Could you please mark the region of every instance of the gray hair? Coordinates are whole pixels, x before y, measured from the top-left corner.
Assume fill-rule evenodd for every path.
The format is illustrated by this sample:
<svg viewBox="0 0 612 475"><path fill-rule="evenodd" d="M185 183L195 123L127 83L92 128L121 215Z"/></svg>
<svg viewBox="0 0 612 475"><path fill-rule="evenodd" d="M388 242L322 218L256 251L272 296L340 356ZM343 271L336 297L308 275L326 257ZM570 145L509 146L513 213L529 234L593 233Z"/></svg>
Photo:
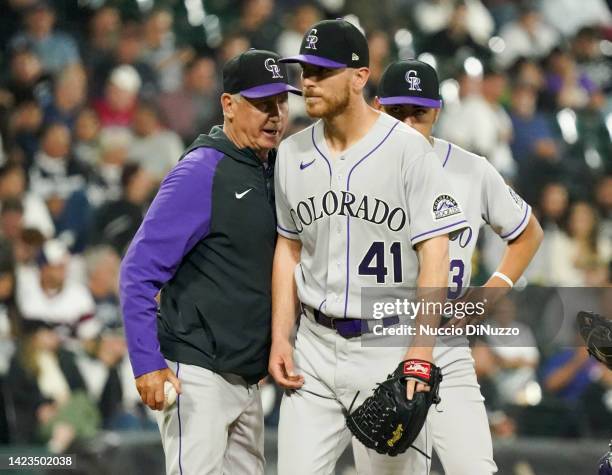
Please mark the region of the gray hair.
<svg viewBox="0 0 612 475"><path fill-rule="evenodd" d="M106 245L98 245L88 249L84 254L85 269L88 276L90 275L98 268L99 264L112 255L119 259L120 257L113 247Z"/></svg>

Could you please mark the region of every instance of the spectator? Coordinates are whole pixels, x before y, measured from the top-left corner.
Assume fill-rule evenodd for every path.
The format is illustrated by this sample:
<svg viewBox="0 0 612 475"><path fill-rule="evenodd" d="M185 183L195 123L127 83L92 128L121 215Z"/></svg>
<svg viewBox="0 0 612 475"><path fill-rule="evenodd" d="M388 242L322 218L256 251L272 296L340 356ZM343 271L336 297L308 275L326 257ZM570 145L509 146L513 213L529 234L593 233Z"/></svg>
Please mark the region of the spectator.
<svg viewBox="0 0 612 475"><path fill-rule="evenodd" d="M154 179L142 168L136 164L129 164L124 167L121 181L123 191L122 196L119 200L107 203L98 210L94 218L91 235L92 244L107 244L113 247L119 255L123 256L133 236L140 226L147 205L154 187Z"/></svg>
<svg viewBox="0 0 612 475"><path fill-rule="evenodd" d="M219 95L219 88L216 64L212 58L204 57L198 57L187 64L182 88L175 92L162 94L157 101L161 112L174 131L178 132L183 142L191 143L200 132L208 130L222 121L221 106L217 99Z"/></svg>
<svg viewBox="0 0 612 475"><path fill-rule="evenodd" d="M82 342L83 350L79 352L76 362L85 382L89 395L97 404L102 420L102 429L113 430L130 429L134 430L146 428L147 425L155 427L154 423L146 418L144 409L140 401L140 397L133 382L133 376L127 353L127 347L125 338L120 330L101 329L97 335Z"/></svg>
<svg viewBox="0 0 612 475"><path fill-rule="evenodd" d="M365 94L368 100L373 99L376 95L378 84L384 70L389 62L389 57L391 52L391 48L389 38L386 32L379 30L377 30L368 35L368 40L370 59L370 74Z"/></svg>
<svg viewBox="0 0 612 475"><path fill-rule="evenodd" d="M290 12L284 22L288 26L279 36L276 45L276 50L282 58L294 55L295 51L299 51L303 36L308 28L322 19L322 15L320 11L314 4L308 3L304 3L297 6L295 10ZM268 45L265 49L269 49Z"/></svg>
<svg viewBox="0 0 612 475"><path fill-rule="evenodd" d="M568 52L557 49L548 57L547 86L548 91L556 97L556 105L558 109L568 108L579 109L586 107L591 98L591 95L597 92L597 86L584 74L579 72L574 59Z"/></svg>
<svg viewBox="0 0 612 475"><path fill-rule="evenodd" d="M36 265L36 258L40 253L42 246L45 241L45 238L41 232L35 229L30 229L26 228L22 232L20 239L17 243L13 243L15 259L17 266L29 266Z"/></svg>
<svg viewBox="0 0 612 475"><path fill-rule="evenodd" d="M256 49L269 50L276 42L280 33L281 29L274 20L273 16L275 4L275 0L247 0L243 2L240 18L234 29L243 33L248 39L251 46Z"/></svg>
<svg viewBox="0 0 612 475"><path fill-rule="evenodd" d="M133 124L134 138L129 153L131 160L140 164L152 176L160 183L166 174L176 163L177 158L182 154L183 144L177 133L162 126L158 110L153 104L141 102L136 111Z"/></svg>
<svg viewBox="0 0 612 475"><path fill-rule="evenodd" d="M40 320L55 325L62 325L67 333L75 334L81 320L94 314L95 306L92 296L86 286L73 279L66 278L70 257L68 250L60 240L51 240L44 243L40 253L37 257L38 267L30 266L24 266L17 269L17 305L25 320Z"/></svg>
<svg viewBox="0 0 612 475"><path fill-rule="evenodd" d="M225 37L219 49L218 58L218 64L224 64L232 58L248 50L251 46L249 38L243 34L237 33L232 33Z"/></svg>
<svg viewBox="0 0 612 475"><path fill-rule="evenodd" d="M12 243L16 243L20 238L23 228L23 218L24 210L22 202L18 199L8 199L3 204L2 209L0 212L0 235Z"/></svg>
<svg viewBox="0 0 612 475"><path fill-rule="evenodd" d="M30 170L30 186L33 193L46 200L53 196L67 198L73 193L84 188L88 172L77 162L71 156L71 138L69 129L65 125L58 123L52 123L43 131L41 149L37 154Z"/></svg>
<svg viewBox="0 0 612 475"><path fill-rule="evenodd" d="M538 401L531 399L529 392L537 384L536 371L540 357L535 337L530 327L523 323L515 320L517 316L516 305L512 300L506 298L496 305L493 316L492 327L507 329L517 329L517 333L512 335L496 336L487 336L486 340L495 361L497 369L493 376L500 402L506 404L528 405Z"/></svg>
<svg viewBox="0 0 612 475"><path fill-rule="evenodd" d="M53 237L55 230L48 210L43 200L38 196L30 192L26 191L26 177L22 167L18 165L7 164L7 165L0 167L0 203L3 203L10 199L16 199L21 200L24 209L23 218L23 228L38 229L47 239Z"/></svg>
<svg viewBox="0 0 612 475"><path fill-rule="evenodd" d="M15 260L11 243L6 240L0 240L0 378L4 377L8 371L9 367L9 363L15 350L14 338L18 334L20 319L15 302Z"/></svg>
<svg viewBox="0 0 612 475"><path fill-rule="evenodd" d="M175 42L175 37L172 31L173 18L170 12L159 8L148 15L144 25L145 31L144 37L145 41L145 46L142 59L156 72L161 91L170 92L175 91L181 86L182 80L183 66L194 56L191 48L178 48Z"/></svg>
<svg viewBox="0 0 612 475"><path fill-rule="evenodd" d="M595 201L601 220L601 227L602 239L605 240L612 241L612 175L606 175L600 179L596 186L595 195Z"/></svg>
<svg viewBox="0 0 612 475"><path fill-rule="evenodd" d="M548 181L558 179L563 175L564 171L560 147L559 146L549 118L536 109L537 93L530 85L516 84L512 90L510 116L512 123L513 135L511 145L512 154L519 167L519 176L516 181L519 189L523 192L524 197L532 202L536 202L538 192Z"/></svg>
<svg viewBox="0 0 612 475"><path fill-rule="evenodd" d="M457 4L457 0L446 0L428 1L420 0L414 8L414 17L416 24L421 32L426 35L434 34L442 30L447 27L451 20ZM494 24L492 16L484 6L480 0L465 0L466 16L466 20L467 28L471 37L480 44L486 44L494 30Z"/></svg>
<svg viewBox="0 0 612 475"><path fill-rule="evenodd" d="M8 387L12 395L16 417L18 421L16 438L22 443L35 443L46 442L48 450L52 453L64 453L75 439L85 439L93 437L97 432L100 416L92 401L87 397L85 384L75 362L75 354L61 347L61 340L59 335L50 324L39 320L26 320L24 324L24 335L11 362L8 378Z"/></svg>
<svg viewBox="0 0 612 475"><path fill-rule="evenodd" d="M468 10L465 1L456 1L453 12L446 27L440 31L430 36L423 41L423 46L419 50L431 53L446 61L453 61L457 55L461 57L476 56L482 58L488 58L490 55L488 49L479 43L472 37L468 26L467 19Z"/></svg>
<svg viewBox="0 0 612 475"><path fill-rule="evenodd" d="M104 92L104 86L109 76L114 69L122 65L130 65L136 70L142 82L142 86L139 92L143 97L154 97L159 91L158 81L156 71L146 62L142 59L144 50L144 46L142 29L139 25L131 23L124 26L119 34L117 46L109 55L99 62L93 70L92 85L91 95L96 98L102 97Z"/></svg>
<svg viewBox="0 0 612 475"><path fill-rule="evenodd" d="M541 0L543 15L547 22L558 30L567 38L574 36L581 27L590 26L603 26L608 27L612 26L612 15L608 6L605 0L583 0L579 2L572 0Z"/></svg>
<svg viewBox="0 0 612 475"><path fill-rule="evenodd" d="M560 40L559 34L552 28L542 21L541 16L534 3L527 2L521 6L519 16L517 20L507 24L501 29L500 34L505 44L505 48L498 56L499 63L505 67L511 65L514 61L520 57L524 57L534 59L540 59L547 55L553 48L559 44Z"/></svg>
<svg viewBox="0 0 612 475"><path fill-rule="evenodd" d="M81 163L85 168L93 168L100 158L100 142L99 137L101 125L98 117L95 111L90 108L83 108L80 112L76 120L74 132L74 136L75 142L73 148L75 159Z"/></svg>
<svg viewBox="0 0 612 475"><path fill-rule="evenodd" d="M612 252L612 242L602 239L599 230L599 225L595 211L589 203L581 202L574 203L570 210L566 233L556 233L551 240L551 278L554 284L561 286L597 286L609 282L607 273Z"/></svg>
<svg viewBox="0 0 612 475"><path fill-rule="evenodd" d="M11 134L11 138L14 143L14 148L13 152L18 158L12 160L18 162L25 168L29 168L32 163L39 148L39 135L43 120L43 115L42 110L36 101L32 100L23 102L13 110L9 120L9 129Z"/></svg>
<svg viewBox="0 0 612 475"><path fill-rule="evenodd" d="M105 88L104 97L95 101L94 106L103 127L116 126L129 127L132 121L137 102L139 91L142 83L139 74L133 66L127 65L123 65L114 69L110 75Z"/></svg>
<svg viewBox="0 0 612 475"><path fill-rule="evenodd" d="M509 70L509 75L513 77L514 83L532 87L537 93L537 108L539 112L546 113L556 110L556 103L554 95L547 90L547 85L545 75L543 69L536 61L523 58L519 58L512 66Z"/></svg>
<svg viewBox="0 0 612 475"><path fill-rule="evenodd" d="M542 379L545 389L558 398L570 404L576 404L592 384L596 384L600 381L607 386L612 386L612 380L605 373L609 373L602 364L591 358L581 342L574 348L568 348L558 351L545 362L542 369Z"/></svg>
<svg viewBox="0 0 612 475"><path fill-rule="evenodd" d="M65 69L59 74L54 89L54 97L53 102L44 109L44 123L62 123L73 131L77 117L86 100L87 94L87 80L83 66L76 64Z"/></svg>
<svg viewBox="0 0 612 475"><path fill-rule="evenodd" d="M104 5L95 11L90 21L87 48L88 53L84 59L90 70L95 71L99 64L112 54L116 47L118 38L122 30L121 16L117 8L109 5Z"/></svg>
<svg viewBox="0 0 612 475"><path fill-rule="evenodd" d="M584 27L579 30L572 42L572 51L577 63L579 74L583 74L591 80L596 86L600 90L608 94L612 93L612 65L608 58L604 57L600 44L601 40L601 36L595 28L589 27Z"/></svg>
<svg viewBox="0 0 612 475"><path fill-rule="evenodd" d="M43 71L41 62L33 51L26 48L22 48L13 52L10 63L10 72L9 77L3 87L11 96L11 102L13 106L22 104L27 101L34 101L42 105L48 105L52 100L52 80L51 76Z"/></svg>
<svg viewBox="0 0 612 475"><path fill-rule="evenodd" d="M17 34L11 41L10 45L12 49L24 47L32 48L40 60L44 71L53 74L59 73L67 66L80 62L79 52L74 39L65 33L53 30L56 18L54 9L48 0L37 0L24 11L26 31Z"/></svg>
<svg viewBox="0 0 612 475"><path fill-rule="evenodd" d="M504 73L495 69L487 68L480 84L480 90L473 93L464 98L458 105L450 108L441 114L438 129L440 136L473 152L483 155L488 158L500 173L506 177L513 177L516 172L516 166L509 145L512 138L512 122L500 103L506 84L506 77Z"/></svg>
<svg viewBox="0 0 612 475"><path fill-rule="evenodd" d="M551 125L548 119L537 110L537 93L532 86L518 83L512 89L511 109L510 116L512 122L513 136L511 147L513 156L517 162L524 163L530 159L541 159L553 162L559 159L559 152Z"/></svg>
<svg viewBox="0 0 612 475"><path fill-rule="evenodd" d="M87 284L96 306L95 313L95 318L100 324L102 330L107 329L115 330L122 326L122 319L119 306L118 287L118 277L120 261L120 257L112 247L101 245L89 247L85 254L85 262L87 277Z"/></svg>
<svg viewBox="0 0 612 475"><path fill-rule="evenodd" d="M569 201L569 194L567 188L562 184L558 182L552 182L545 185L542 190L541 195L539 200L540 222L545 230L549 233L560 230L567 214Z"/></svg>
<svg viewBox="0 0 612 475"><path fill-rule="evenodd" d="M100 132L100 159L95 165L93 173L88 187L87 194L89 202L93 207L98 207L105 202L118 199L121 193L121 176L123 168L127 160L129 151L132 145L133 137L129 130L121 127L109 127Z"/></svg>

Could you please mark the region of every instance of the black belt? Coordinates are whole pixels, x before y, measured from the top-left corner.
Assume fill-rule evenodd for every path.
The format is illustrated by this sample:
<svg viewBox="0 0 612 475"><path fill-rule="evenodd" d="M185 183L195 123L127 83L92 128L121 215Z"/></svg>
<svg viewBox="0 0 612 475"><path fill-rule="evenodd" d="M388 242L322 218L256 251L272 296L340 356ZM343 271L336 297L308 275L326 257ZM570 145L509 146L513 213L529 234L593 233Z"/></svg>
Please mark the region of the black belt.
<svg viewBox="0 0 612 475"><path fill-rule="evenodd" d="M362 336L363 334L372 333L374 326L381 325L385 328L397 324L401 321L398 316L392 316L379 319L340 318L333 318L328 316L316 309L311 309L315 321L319 324L328 328L335 330L338 334L347 339Z"/></svg>

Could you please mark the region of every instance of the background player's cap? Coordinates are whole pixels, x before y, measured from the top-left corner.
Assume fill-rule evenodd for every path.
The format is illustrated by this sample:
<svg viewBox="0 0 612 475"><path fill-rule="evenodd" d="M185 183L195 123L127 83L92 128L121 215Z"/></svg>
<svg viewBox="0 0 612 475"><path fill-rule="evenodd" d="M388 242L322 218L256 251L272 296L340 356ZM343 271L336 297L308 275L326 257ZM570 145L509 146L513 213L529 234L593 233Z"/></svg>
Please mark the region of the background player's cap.
<svg viewBox="0 0 612 475"><path fill-rule="evenodd" d="M383 105L408 104L417 105L430 108L440 108L442 103L439 91L439 81L435 69L428 64L417 60L408 60L391 63L384 71L379 84L378 92L379 102Z"/></svg>
<svg viewBox="0 0 612 475"><path fill-rule="evenodd" d="M263 50L251 49L229 60L223 67L223 92L231 94L239 93L243 96L252 99L267 97L286 92L301 95L301 91L288 84L287 66L279 62L280 56L274 52Z"/></svg>
<svg viewBox="0 0 612 475"><path fill-rule="evenodd" d="M369 52L367 40L357 27L343 19L319 21L306 31L301 44L299 55L285 58L280 61L288 63L303 63L321 67L336 69L348 67L352 68L369 67Z"/></svg>

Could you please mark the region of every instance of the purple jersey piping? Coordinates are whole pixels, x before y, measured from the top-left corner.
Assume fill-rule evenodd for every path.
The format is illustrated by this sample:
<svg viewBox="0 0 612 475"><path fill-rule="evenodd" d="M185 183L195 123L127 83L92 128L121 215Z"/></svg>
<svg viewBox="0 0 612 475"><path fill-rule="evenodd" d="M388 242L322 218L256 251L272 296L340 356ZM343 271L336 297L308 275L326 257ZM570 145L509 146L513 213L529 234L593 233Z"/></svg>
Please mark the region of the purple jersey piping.
<svg viewBox="0 0 612 475"><path fill-rule="evenodd" d="M326 162L328 166L330 177L330 188L331 186L332 176L331 165L328 159L327 158L321 151L318 147L315 141L314 135L315 131L315 127L313 125L311 135L313 145L317 151L323 158Z"/></svg>
<svg viewBox="0 0 612 475"><path fill-rule="evenodd" d="M350 271L349 273L350 241L350 212L347 216L347 240L346 263L346 282L345 293L344 318L346 318L348 303L349 283ZM353 172L360 164L370 156L385 142L400 122L396 121L384 138L369 152L353 166L349 172L347 179L347 192L350 191L350 179Z"/></svg>
<svg viewBox="0 0 612 475"><path fill-rule="evenodd" d="M451 147L452 149L452 145L450 142L448 145L447 153L443 164L443 168L445 167L450 157Z"/></svg>

